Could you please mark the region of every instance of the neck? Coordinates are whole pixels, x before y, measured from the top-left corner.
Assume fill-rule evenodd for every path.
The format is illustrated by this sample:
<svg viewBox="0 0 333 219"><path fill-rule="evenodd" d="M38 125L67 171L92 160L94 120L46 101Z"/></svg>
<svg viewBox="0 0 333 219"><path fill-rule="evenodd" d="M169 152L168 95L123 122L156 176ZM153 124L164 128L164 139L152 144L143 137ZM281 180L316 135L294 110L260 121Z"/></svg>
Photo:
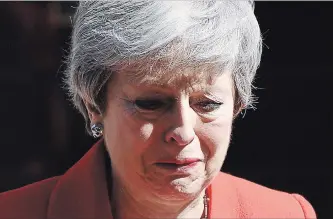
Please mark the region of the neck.
<svg viewBox="0 0 333 219"><path fill-rule="evenodd" d="M159 199L155 196L147 193L143 194L140 191L136 192L126 187L126 185L122 184L117 180L113 177L112 194L112 198L111 203L113 211L113 217L116 219L123 218L121 219L132 218L197 218L201 218L204 210L204 191L197 197L193 199L177 201L172 200Z"/></svg>

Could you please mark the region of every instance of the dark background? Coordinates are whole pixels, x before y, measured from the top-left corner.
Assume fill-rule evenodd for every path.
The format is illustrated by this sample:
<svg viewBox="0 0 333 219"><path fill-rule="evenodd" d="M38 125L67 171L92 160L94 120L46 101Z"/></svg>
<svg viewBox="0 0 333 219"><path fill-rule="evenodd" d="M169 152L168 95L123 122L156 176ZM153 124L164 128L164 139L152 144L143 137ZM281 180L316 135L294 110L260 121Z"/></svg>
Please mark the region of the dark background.
<svg viewBox="0 0 333 219"><path fill-rule="evenodd" d="M272 188L302 194L313 204L319 218L333 218L330 210L332 203L332 171L329 165L332 155L328 148L332 146L332 120L333 28L333 2L256 2L256 13L264 38L264 47L262 61L255 85L259 88L254 92L259 98L256 111L248 110L245 116L236 119L231 146L222 170ZM73 109L61 87L61 80L63 67L62 60L68 49L71 27L69 17L74 10L75 3L69 2L0 2L0 95L0 192L16 188L52 176L61 174L78 160L90 147L95 141L85 133L83 118Z"/></svg>

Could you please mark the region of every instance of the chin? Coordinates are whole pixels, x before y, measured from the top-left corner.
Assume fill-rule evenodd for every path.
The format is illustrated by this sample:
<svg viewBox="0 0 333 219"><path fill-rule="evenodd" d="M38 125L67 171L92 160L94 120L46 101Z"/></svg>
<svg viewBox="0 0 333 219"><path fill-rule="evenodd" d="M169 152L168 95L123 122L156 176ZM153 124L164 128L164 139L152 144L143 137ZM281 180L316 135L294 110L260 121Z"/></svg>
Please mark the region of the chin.
<svg viewBox="0 0 333 219"><path fill-rule="evenodd" d="M154 190L155 195L163 199L168 200L181 200L194 198L198 196L204 189L207 182L203 177L198 177L194 179L189 176L185 176L187 177L180 177L172 179L168 182L165 182L163 186L161 184L152 186L150 188Z"/></svg>

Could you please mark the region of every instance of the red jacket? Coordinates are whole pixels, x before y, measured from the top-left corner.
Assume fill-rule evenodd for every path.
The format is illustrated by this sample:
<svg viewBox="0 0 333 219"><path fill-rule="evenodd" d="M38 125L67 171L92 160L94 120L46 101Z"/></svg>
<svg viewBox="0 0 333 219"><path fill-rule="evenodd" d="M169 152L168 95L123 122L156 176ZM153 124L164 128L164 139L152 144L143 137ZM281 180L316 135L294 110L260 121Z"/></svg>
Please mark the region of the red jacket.
<svg viewBox="0 0 333 219"><path fill-rule="evenodd" d="M63 175L31 184L21 188L0 194L0 219L94 219L112 219L111 209L108 196L105 169L103 145L97 143L89 150L87 154ZM209 212L210 218L294 218L316 218L314 210L310 204L302 196L273 190L225 173L220 173L209 187L208 192L210 197Z"/></svg>

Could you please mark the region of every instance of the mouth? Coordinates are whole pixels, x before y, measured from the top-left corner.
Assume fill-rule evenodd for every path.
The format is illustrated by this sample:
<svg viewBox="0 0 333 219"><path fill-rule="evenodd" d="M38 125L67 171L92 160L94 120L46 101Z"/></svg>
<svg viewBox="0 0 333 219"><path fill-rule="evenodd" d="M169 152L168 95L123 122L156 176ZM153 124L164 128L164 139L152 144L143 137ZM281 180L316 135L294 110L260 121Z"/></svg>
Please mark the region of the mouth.
<svg viewBox="0 0 333 219"><path fill-rule="evenodd" d="M157 166L164 169L175 170L186 170L190 168L194 167L203 160L197 159L183 159L185 160L181 160L165 161L161 161L156 163L156 167Z"/></svg>

